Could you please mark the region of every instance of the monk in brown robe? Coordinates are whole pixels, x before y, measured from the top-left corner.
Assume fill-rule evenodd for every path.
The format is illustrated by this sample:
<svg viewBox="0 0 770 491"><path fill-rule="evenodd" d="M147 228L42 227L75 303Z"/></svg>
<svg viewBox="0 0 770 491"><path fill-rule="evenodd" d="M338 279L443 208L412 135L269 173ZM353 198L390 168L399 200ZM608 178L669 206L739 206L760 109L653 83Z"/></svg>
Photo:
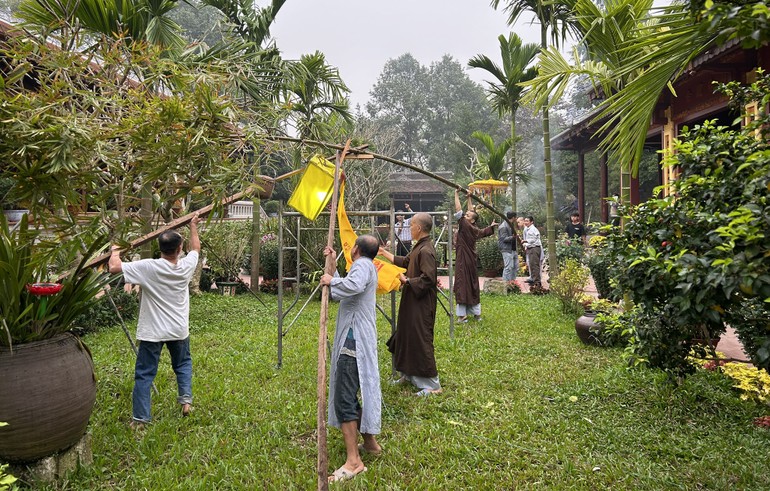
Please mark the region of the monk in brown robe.
<svg viewBox="0 0 770 491"><path fill-rule="evenodd" d="M406 274L401 274L402 294L398 314L396 331L388 342L388 349L394 356L394 366L403 376L399 379L391 382L397 384L410 383L421 390L415 395L425 396L442 392L434 355L434 329L437 301L437 276L436 253L430 237L432 226L432 218L426 213L417 213L410 221L411 235L415 243L407 256L396 256L384 248L380 248L380 254L398 266L407 269Z"/></svg>
<svg viewBox="0 0 770 491"><path fill-rule="evenodd" d="M477 263L476 240L493 235L496 224L494 220L489 227L480 229L475 225L478 218L478 213L471 209L463 213L463 210L457 189L455 193L456 217L459 221L455 249L454 294L455 294L457 322L464 323L468 321L468 315L474 315L476 320L481 320L480 290L477 271Z"/></svg>

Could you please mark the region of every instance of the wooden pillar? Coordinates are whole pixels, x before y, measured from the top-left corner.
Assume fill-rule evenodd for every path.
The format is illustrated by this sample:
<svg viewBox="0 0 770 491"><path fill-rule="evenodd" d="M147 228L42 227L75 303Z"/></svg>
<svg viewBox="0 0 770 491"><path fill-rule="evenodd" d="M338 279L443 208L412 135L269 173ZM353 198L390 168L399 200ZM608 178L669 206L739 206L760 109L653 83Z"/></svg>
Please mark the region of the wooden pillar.
<svg viewBox="0 0 770 491"><path fill-rule="evenodd" d="M673 152L673 143L676 136L676 126L672 118L672 109L670 107L665 110L666 123L664 126L662 136L662 147L664 158ZM676 179L676 174L675 169L667 167L662 169L662 177L663 193L665 197L671 194L670 184Z"/></svg>
<svg viewBox="0 0 770 491"><path fill-rule="evenodd" d="M585 155L583 151L579 151L578 158L578 173L577 190L578 212L582 221L585 221L585 175L584 177L585 169Z"/></svg>
<svg viewBox="0 0 770 491"><path fill-rule="evenodd" d="M630 180L630 204L634 205L638 205L641 201L640 200L639 181L638 172L636 177L632 176Z"/></svg>
<svg viewBox="0 0 770 491"><path fill-rule="evenodd" d="M606 153L603 153L600 157L599 161L600 165L600 192L601 212L602 220L605 224L609 222L609 210L607 201L608 195L608 158Z"/></svg>

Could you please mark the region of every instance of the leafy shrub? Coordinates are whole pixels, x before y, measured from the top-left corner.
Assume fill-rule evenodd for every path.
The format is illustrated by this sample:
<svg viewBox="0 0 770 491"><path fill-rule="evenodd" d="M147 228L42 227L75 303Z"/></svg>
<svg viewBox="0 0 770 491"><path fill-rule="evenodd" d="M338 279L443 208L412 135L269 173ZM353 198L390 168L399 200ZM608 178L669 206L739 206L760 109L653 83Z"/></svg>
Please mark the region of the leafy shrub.
<svg viewBox="0 0 770 491"><path fill-rule="evenodd" d="M598 338L602 346L615 347L622 347L627 346L633 337L634 333L633 324L630 323L628 317L618 311L600 311L595 318L595 322L601 326L600 331L591 333Z"/></svg>
<svg viewBox="0 0 770 491"><path fill-rule="evenodd" d="M241 272L245 257L250 249L251 241L251 221L223 221L209 225L201 235L203 246L203 252L206 257L206 263L210 267L213 278L228 281L237 281Z"/></svg>
<svg viewBox="0 0 770 491"><path fill-rule="evenodd" d="M586 261L598 293L601 298L616 300L619 295L613 291L610 279L610 269L612 266L612 262L603 246L606 239L604 236L593 236L589 242L589 252Z"/></svg>
<svg viewBox="0 0 770 491"><path fill-rule="evenodd" d="M107 292L94 301L90 308L78 317L74 324L76 326L75 330L82 334L98 331L100 329L112 327L120 324L120 318L126 321L134 320L138 314L139 306L139 297L137 293L126 291L123 287L123 282L117 285L108 293ZM114 307L108 295L110 295L115 305ZM115 306L120 314L119 318L115 310Z"/></svg>
<svg viewBox="0 0 770 491"><path fill-rule="evenodd" d="M506 283L506 292L510 294L518 294L522 293L522 290L520 286L515 280L511 280Z"/></svg>
<svg viewBox="0 0 770 491"><path fill-rule="evenodd" d="M264 281L275 280L278 278L278 260L279 248L277 239L264 242L261 244L260 253L260 258L261 272Z"/></svg>
<svg viewBox="0 0 770 491"><path fill-rule="evenodd" d="M582 241L582 239L572 239L567 237L566 232L557 238L556 245L556 254L560 267L564 267L567 260L571 259L581 264L585 263L585 253Z"/></svg>
<svg viewBox="0 0 770 491"><path fill-rule="evenodd" d="M691 366L686 362L692 338L712 338L724 333L726 323L733 325L741 338L753 341L746 347L754 365L763 368L770 368L770 333L767 329L770 306L764 299L770 298L770 191L770 116L763 113L757 120L738 131L716 126L710 122L683 132L677 143L677 152L666 158L664 165L681 169L680 177L674 182L671 196L648 201L634 208L620 211L631 218L624 230L610 234L607 239L607 248L616 268L624 273L615 277L619 285L640 309L634 346L636 359L675 373L687 373ZM719 89L731 96L734 107L742 108L750 101L766 101L770 93L770 77L763 75L750 88L729 84ZM752 301L756 311L747 318L744 306Z"/></svg>
<svg viewBox="0 0 770 491"><path fill-rule="evenodd" d="M498 247L498 244L496 234L479 240L476 244L477 252L482 272L487 273L495 272L494 276L498 276L503 266L503 259Z"/></svg>
<svg viewBox="0 0 770 491"><path fill-rule="evenodd" d="M559 298L562 304L562 311L567 314L581 315L584 311L584 307L582 301L584 296L583 292L587 283L589 274L588 270L574 259L568 257L558 273L550 278L550 291Z"/></svg>
<svg viewBox="0 0 770 491"><path fill-rule="evenodd" d="M269 215L274 215L278 213L279 209L279 204L277 200L268 200L270 201L265 201L262 206L265 212Z"/></svg>

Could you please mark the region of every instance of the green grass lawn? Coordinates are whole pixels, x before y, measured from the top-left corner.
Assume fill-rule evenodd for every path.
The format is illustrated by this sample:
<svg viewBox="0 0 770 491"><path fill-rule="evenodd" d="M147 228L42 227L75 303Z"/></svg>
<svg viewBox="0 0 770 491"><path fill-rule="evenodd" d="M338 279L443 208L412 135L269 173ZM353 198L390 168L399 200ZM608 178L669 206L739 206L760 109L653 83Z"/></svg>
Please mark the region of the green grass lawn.
<svg viewBox="0 0 770 491"><path fill-rule="evenodd" d="M658 490L663 489L770 490L770 431L752 426L752 418L768 414L768 407L742 400L720 374L702 371L676 386L652 370L625 370L618 350L583 346L574 332L574 319L561 314L556 298L519 295L504 297L482 296L484 322L459 326L450 340L448 318L440 308L436 329L436 355L444 394L417 399L408 388L387 385L391 359L384 345L391 327L379 317L380 359L384 401L381 443L385 450L381 457L364 457L368 470L351 482L332 485L340 489L571 489ZM230 298L207 294L192 300L191 329L194 370L194 413L184 420L176 403L176 385L165 350L156 382L161 394L153 399L154 423L141 432L129 430L134 355L119 327L84 337L93 353L98 381L98 396L91 423L94 464L59 484L57 489L80 490L116 489L141 490L315 489L316 485L316 365L320 302L313 301L285 337L283 367L277 370L276 297L263 295L267 308L248 295ZM330 471L344 463L344 446L338 429L328 429ZM389 312L389 295L378 299ZM331 332L337 304L332 304Z"/></svg>

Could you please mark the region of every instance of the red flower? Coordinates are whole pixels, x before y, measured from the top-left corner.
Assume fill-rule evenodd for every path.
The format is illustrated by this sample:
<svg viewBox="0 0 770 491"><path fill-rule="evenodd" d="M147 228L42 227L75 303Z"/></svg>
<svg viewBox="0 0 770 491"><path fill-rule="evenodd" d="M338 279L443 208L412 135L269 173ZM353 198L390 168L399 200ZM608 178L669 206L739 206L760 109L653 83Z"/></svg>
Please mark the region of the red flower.
<svg viewBox="0 0 770 491"><path fill-rule="evenodd" d="M58 283L35 283L31 284L27 284L26 288L29 293L36 296L49 296L57 294L62 289L63 285Z"/></svg>

